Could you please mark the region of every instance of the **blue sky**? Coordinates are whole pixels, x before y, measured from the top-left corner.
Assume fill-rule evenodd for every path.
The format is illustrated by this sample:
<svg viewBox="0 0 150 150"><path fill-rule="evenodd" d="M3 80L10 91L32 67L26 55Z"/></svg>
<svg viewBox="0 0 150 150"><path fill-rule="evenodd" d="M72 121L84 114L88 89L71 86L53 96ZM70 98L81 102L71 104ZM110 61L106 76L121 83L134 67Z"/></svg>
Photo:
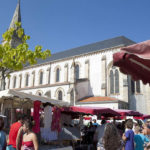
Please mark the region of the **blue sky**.
<svg viewBox="0 0 150 150"><path fill-rule="evenodd" d="M22 25L25 30L25 33L31 36L29 43L31 49L33 49L35 45L42 45L44 49L50 49L52 53L54 53L76 47L100 41L119 36L123 35L136 42L144 41L150 39L150 0L21 0L21 5ZM1 0L0 7L0 37L7 29L11 21L15 8L16 8L17 0Z"/></svg>

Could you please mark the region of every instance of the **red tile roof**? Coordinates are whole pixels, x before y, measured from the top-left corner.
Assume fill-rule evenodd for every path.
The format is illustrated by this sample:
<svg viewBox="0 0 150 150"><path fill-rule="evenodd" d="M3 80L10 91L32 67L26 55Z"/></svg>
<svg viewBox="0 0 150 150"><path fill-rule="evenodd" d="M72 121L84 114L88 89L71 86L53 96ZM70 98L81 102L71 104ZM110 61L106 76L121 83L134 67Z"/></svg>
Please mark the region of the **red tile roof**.
<svg viewBox="0 0 150 150"><path fill-rule="evenodd" d="M90 97L83 99L78 102L98 102L111 101L117 101L118 99L111 97Z"/></svg>

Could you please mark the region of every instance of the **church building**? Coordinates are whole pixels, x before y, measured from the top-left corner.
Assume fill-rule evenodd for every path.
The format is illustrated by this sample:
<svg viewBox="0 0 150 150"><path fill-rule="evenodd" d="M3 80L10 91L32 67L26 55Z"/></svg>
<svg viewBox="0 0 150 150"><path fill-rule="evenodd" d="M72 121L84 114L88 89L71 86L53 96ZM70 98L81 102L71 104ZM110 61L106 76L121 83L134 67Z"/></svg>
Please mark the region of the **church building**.
<svg viewBox="0 0 150 150"><path fill-rule="evenodd" d="M114 109L129 109L136 110L145 114L150 113L148 107L150 103L150 89L149 85L143 85L141 81L133 81L130 76L125 75L121 73L117 67L113 66L113 54L119 51L123 47L133 44L135 44L135 42L123 36L117 37L94 43L55 53L50 57L45 60L38 60L38 63L32 66L27 66L22 70L18 71L14 71L9 79L6 79L6 89L12 89L34 95L38 95L52 99L69 102L70 105L100 107L108 107ZM20 2L18 2L14 15L11 22L10 27L15 27L15 22L21 22L20 6ZM14 48L20 43L20 39L18 39L14 36L11 44Z"/></svg>

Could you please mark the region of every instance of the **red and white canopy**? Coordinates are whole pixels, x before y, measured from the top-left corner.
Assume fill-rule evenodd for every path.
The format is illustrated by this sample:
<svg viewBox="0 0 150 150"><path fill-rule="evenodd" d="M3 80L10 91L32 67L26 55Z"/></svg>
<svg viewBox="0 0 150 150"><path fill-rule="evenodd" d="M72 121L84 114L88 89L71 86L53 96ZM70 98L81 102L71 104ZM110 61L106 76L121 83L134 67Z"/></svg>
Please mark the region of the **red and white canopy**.
<svg viewBox="0 0 150 150"><path fill-rule="evenodd" d="M143 114L137 111L130 110L120 109L115 109L116 113L117 112L122 116L143 116Z"/></svg>
<svg viewBox="0 0 150 150"><path fill-rule="evenodd" d="M113 55L113 65L116 66L120 67L120 70L122 73L131 75L132 79L136 81L138 80L142 80L144 84L150 83L150 40L146 41L136 44L126 47L122 48L121 51L122 52L118 52Z"/></svg>
<svg viewBox="0 0 150 150"><path fill-rule="evenodd" d="M121 115L117 112L109 108L99 107L92 107L78 106L73 106L69 107L64 107L63 106L62 111L67 112L82 113L94 115L101 115L107 117L119 116Z"/></svg>

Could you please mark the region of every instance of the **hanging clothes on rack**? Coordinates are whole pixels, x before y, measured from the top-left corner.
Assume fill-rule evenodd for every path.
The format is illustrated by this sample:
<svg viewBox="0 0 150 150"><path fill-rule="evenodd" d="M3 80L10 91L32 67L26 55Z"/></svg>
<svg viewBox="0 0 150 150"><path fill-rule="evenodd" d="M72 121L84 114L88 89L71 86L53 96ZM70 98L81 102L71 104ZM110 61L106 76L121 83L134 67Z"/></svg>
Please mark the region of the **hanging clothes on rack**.
<svg viewBox="0 0 150 150"><path fill-rule="evenodd" d="M45 140L43 141L49 142L50 141L57 140L57 132L55 131L51 131L52 116L52 107L48 105L45 107L44 108L44 121L43 119L44 124L44 128L41 128L41 137Z"/></svg>
<svg viewBox="0 0 150 150"><path fill-rule="evenodd" d="M60 132L61 130L60 122L61 112L60 108L56 107L55 106L53 113L52 120L52 124L51 129L52 131L56 131Z"/></svg>
<svg viewBox="0 0 150 150"><path fill-rule="evenodd" d="M34 101L34 107L33 118L35 122L35 125L32 130L34 131L32 132L39 133L40 131L40 115L39 111L40 113L40 108L41 102L39 101Z"/></svg>

